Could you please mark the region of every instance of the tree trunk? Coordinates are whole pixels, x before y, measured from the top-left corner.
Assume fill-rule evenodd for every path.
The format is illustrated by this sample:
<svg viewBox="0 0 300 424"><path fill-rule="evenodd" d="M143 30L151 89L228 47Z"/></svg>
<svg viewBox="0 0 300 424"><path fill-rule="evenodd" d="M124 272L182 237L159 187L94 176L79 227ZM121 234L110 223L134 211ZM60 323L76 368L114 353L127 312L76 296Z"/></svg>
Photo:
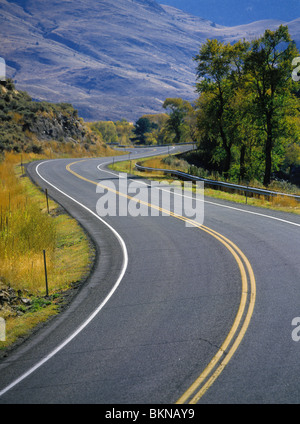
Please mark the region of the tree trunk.
<svg viewBox="0 0 300 424"><path fill-rule="evenodd" d="M265 154L265 168L264 181L264 185L267 186L270 184L271 180L272 159L272 138L271 140L268 136L266 143Z"/></svg>
<svg viewBox="0 0 300 424"><path fill-rule="evenodd" d="M222 125L221 118L219 124L220 131L220 135L221 135L223 147L225 151L226 155L223 167L223 168L224 175L227 179L228 175L230 169L232 156L231 158L231 143L228 143L228 141Z"/></svg>
<svg viewBox="0 0 300 424"><path fill-rule="evenodd" d="M227 179L231 164L231 148L228 146L225 147L226 155L224 166L224 175Z"/></svg>
<svg viewBox="0 0 300 424"><path fill-rule="evenodd" d="M240 180L243 181L245 176L245 162L246 146L243 144L242 143L240 154Z"/></svg>
<svg viewBox="0 0 300 424"><path fill-rule="evenodd" d="M264 185L267 186L270 184L271 180L272 161L272 157L273 139L272 130L271 117L267 115L267 138L265 148L265 168L264 181Z"/></svg>

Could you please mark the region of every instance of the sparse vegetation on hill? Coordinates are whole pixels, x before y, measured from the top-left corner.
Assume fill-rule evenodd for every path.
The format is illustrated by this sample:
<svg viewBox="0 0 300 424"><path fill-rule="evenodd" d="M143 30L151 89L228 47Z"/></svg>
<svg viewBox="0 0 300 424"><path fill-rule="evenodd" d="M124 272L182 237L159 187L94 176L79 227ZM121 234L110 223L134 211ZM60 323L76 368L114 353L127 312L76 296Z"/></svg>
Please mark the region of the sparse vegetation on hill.
<svg viewBox="0 0 300 424"><path fill-rule="evenodd" d="M8 79L0 82L0 152L8 151L54 155L58 154L81 155L89 156L96 155L107 155L107 148L101 136L90 129L78 115L77 110L75 110L71 104L65 103L61 103L55 104L47 102L39 102L33 101L29 95L25 92L17 90L12 80Z"/></svg>

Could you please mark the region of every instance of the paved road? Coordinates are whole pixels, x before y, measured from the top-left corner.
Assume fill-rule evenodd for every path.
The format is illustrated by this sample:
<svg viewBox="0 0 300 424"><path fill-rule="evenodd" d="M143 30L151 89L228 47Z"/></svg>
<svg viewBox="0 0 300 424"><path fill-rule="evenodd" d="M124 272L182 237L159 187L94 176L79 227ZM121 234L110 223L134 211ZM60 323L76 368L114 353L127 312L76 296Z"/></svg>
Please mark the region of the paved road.
<svg viewBox="0 0 300 424"><path fill-rule="evenodd" d="M300 217L292 215L206 198L204 205L204 223L188 225L191 221L171 216L137 216L109 216L102 218L97 215L96 205L102 195L96 192L96 183L110 187L110 193L119 199L124 182L108 171L105 164L110 158L85 160L56 160L30 165L28 170L37 183L43 187L77 219L90 234L98 250L98 259L93 273L69 308L7 358L0 363L0 403L70 403L133 404L172 404L176 402L221 403L298 403L300 398L299 375L299 343L292 339L292 320L300 315L300 266L299 262L300 240ZM131 152L131 158L161 152L146 148L142 153ZM128 185L138 179L127 180Z"/></svg>

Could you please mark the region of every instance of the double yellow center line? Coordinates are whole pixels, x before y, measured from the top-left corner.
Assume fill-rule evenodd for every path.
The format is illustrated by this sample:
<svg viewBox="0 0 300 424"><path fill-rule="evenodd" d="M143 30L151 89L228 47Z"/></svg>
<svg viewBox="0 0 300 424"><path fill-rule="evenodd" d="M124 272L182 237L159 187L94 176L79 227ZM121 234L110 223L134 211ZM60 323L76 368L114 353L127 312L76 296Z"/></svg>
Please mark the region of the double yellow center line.
<svg viewBox="0 0 300 424"><path fill-rule="evenodd" d="M225 246L233 256L238 265L240 271L242 283L242 293L238 311L232 326L225 340L211 361L194 382L176 402L178 404L182 404L187 403L192 404L196 404L218 377L229 362L240 344L247 330L253 313L256 296L256 286L255 277L250 262L242 251L230 240L219 233L186 217L177 215L170 211L165 210L159 207L137 199L128 195L86 178L72 170L71 166L83 160L80 160L67 165L66 169L75 176L89 183L100 186L118 195L140 203L165 213L173 217L189 223L212 236Z"/></svg>

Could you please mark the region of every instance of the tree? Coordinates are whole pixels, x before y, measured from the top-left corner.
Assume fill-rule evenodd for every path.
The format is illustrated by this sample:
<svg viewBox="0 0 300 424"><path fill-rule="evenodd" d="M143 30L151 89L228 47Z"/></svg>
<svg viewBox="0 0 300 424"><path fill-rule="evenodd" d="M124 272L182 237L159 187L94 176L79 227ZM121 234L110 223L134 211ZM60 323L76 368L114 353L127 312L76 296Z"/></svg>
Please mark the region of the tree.
<svg viewBox="0 0 300 424"><path fill-rule="evenodd" d="M166 128L169 132L174 134L173 141L175 143L184 142L189 132L189 127L185 120L187 114L192 108L191 104L187 101L180 98L167 98L163 104L163 108L169 110L169 118L166 124Z"/></svg>
<svg viewBox="0 0 300 424"><path fill-rule="evenodd" d="M292 79L293 58L299 55L295 45L291 40L287 27L281 26L275 31L266 30L263 36L251 42L240 41L232 45L224 44L217 40L209 40L201 46L199 53L195 58L197 62L197 89L202 100L197 103L203 108L198 113L198 125L201 136L205 141L206 149L211 142L212 150L212 159L219 164L223 163L222 170L225 176L236 174L237 164L237 155L239 158L239 179L252 176L255 168L260 175L262 169L261 162L264 162L263 181L266 186L270 183L271 173L278 168L284 159L285 145L288 139L295 139L297 131L291 123L291 117L299 115L299 101L297 97L295 83Z"/></svg>
<svg viewBox="0 0 300 424"><path fill-rule="evenodd" d="M120 120L122 121L116 121L115 124L119 143L123 145L130 144L133 136L133 132L134 128L133 124L129 122L125 119Z"/></svg>
<svg viewBox="0 0 300 424"><path fill-rule="evenodd" d="M101 134L102 138L105 143L118 143L118 137L115 124L111 121L99 121L92 124L91 127L96 133Z"/></svg>
<svg viewBox="0 0 300 424"><path fill-rule="evenodd" d="M242 85L243 79L243 64L244 56L248 48L249 44L241 41L232 46L214 39L208 41L201 46L199 53L194 59L197 63L197 90L201 95L205 95L205 107L207 111L202 121L201 128L202 133L206 127L206 136L215 142L220 141L221 147L224 153L223 166L224 175L227 177L230 169L232 158L232 149L235 139L233 134L237 129L239 125L239 120L234 118L237 111L234 105L234 97L238 87ZM222 160L222 153L221 156L219 160Z"/></svg>
<svg viewBox="0 0 300 424"><path fill-rule="evenodd" d="M145 144L146 142L146 135L149 135L154 128L157 128L157 124L153 123L146 117L141 117L136 121L135 125L134 132L138 139L139 139L140 143Z"/></svg>
<svg viewBox="0 0 300 424"><path fill-rule="evenodd" d="M287 116L291 114L296 107L295 97L292 90L293 82L291 75L293 70L292 65L293 58L299 55L297 50L289 35L288 27L282 25L275 31L266 30L263 36L259 39L252 42L251 47L247 56L245 68L246 72L251 75L248 85L248 90L255 94L253 111L255 118L257 124L263 134L264 144L265 168L263 181L266 186L270 184L272 169L274 148L283 136L289 132L290 128L287 124Z"/></svg>

